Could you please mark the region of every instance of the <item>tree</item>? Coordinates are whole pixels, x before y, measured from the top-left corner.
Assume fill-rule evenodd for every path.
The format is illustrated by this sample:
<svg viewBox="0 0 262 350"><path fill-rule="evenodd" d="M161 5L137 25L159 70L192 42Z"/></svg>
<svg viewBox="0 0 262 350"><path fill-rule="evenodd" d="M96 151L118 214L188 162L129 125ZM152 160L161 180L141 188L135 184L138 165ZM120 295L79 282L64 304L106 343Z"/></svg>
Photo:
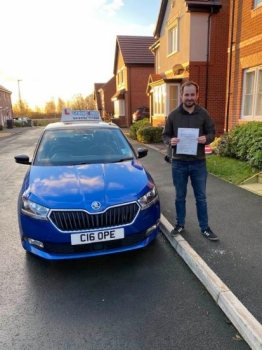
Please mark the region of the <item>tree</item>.
<svg viewBox="0 0 262 350"><path fill-rule="evenodd" d="M26 101L22 100L12 105L13 113L15 117L26 117L31 118L33 112L29 107L28 103Z"/></svg>
<svg viewBox="0 0 262 350"><path fill-rule="evenodd" d="M53 99L50 99L52 100L46 102L45 107L45 111L47 115L47 117L51 117L55 118L56 114L56 107L55 103Z"/></svg>
<svg viewBox="0 0 262 350"><path fill-rule="evenodd" d="M84 110L88 109L87 103L81 94L78 94L73 97L73 101L71 103L71 108L74 110Z"/></svg>
<svg viewBox="0 0 262 350"><path fill-rule="evenodd" d="M62 113L62 109L66 107L68 107L68 105L66 105L64 101L60 98L58 98L57 107L57 113L61 115Z"/></svg>
<svg viewBox="0 0 262 350"><path fill-rule="evenodd" d="M85 99L87 105L87 109L92 110L96 109L95 107L93 94L89 94L91 95L88 95Z"/></svg>

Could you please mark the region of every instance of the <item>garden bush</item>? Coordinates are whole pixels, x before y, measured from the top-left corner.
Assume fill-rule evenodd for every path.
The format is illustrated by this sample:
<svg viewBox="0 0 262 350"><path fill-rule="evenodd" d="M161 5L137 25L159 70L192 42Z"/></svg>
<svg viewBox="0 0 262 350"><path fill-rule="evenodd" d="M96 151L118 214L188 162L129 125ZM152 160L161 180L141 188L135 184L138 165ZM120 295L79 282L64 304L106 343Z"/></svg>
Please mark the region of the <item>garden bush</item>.
<svg viewBox="0 0 262 350"><path fill-rule="evenodd" d="M162 135L163 129L162 127L158 127L148 126L144 125L137 130L137 139L139 142L146 143L158 143L162 142Z"/></svg>
<svg viewBox="0 0 262 350"><path fill-rule="evenodd" d="M238 125L228 132L223 134L219 139L213 150L213 146L211 145L213 151L217 154L223 156L234 158L247 162L250 166L258 169L262 169L262 122L249 122L244 124Z"/></svg>
<svg viewBox="0 0 262 350"><path fill-rule="evenodd" d="M142 127L143 126L151 126L151 123L150 123L148 118L144 118L146 119L143 119L131 125L129 129L129 135L132 139L137 140L137 133L138 129Z"/></svg>

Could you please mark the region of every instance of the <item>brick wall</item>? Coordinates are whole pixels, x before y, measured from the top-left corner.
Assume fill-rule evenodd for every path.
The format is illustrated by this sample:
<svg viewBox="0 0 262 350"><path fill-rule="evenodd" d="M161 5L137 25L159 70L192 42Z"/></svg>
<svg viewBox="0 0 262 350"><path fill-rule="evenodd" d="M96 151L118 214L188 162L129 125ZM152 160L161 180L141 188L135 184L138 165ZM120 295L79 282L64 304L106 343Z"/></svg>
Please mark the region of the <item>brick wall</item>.
<svg viewBox="0 0 262 350"><path fill-rule="evenodd" d="M232 59L231 82L229 92L230 97L228 121L229 130L239 123L247 122L241 118L243 94L243 82L244 70L250 68L262 65L262 7L255 9L253 7L253 0L235 0L235 12L233 30L233 42ZM231 4L231 15L232 13L232 2ZM230 41L228 45L230 48Z"/></svg>
<svg viewBox="0 0 262 350"><path fill-rule="evenodd" d="M154 73L154 66L132 66L127 68L127 87L128 93L125 97L127 101L126 105L126 109L127 125L131 125L132 113L139 107L145 105L149 106L149 97L146 92L148 80L150 74Z"/></svg>
<svg viewBox="0 0 262 350"><path fill-rule="evenodd" d="M222 7L219 13L211 15L210 36L210 52L208 70L206 62L190 62L189 71L189 80L193 80L198 84L200 89L199 104L203 107L207 109L215 123L216 127L217 136L221 135L224 131L225 114L226 106L227 69L227 51L229 20L229 6L227 1L222 1Z"/></svg>

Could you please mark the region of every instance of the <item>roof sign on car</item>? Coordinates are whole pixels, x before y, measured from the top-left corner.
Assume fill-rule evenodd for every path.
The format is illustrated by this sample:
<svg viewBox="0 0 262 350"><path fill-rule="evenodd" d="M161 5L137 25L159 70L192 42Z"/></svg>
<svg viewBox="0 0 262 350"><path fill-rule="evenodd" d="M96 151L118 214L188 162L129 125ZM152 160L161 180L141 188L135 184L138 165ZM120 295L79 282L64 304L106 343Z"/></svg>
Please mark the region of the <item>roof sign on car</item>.
<svg viewBox="0 0 262 350"><path fill-rule="evenodd" d="M100 114L98 110L72 110L69 108L64 108L63 107L62 112L61 122L66 122L85 121L100 121L102 120Z"/></svg>

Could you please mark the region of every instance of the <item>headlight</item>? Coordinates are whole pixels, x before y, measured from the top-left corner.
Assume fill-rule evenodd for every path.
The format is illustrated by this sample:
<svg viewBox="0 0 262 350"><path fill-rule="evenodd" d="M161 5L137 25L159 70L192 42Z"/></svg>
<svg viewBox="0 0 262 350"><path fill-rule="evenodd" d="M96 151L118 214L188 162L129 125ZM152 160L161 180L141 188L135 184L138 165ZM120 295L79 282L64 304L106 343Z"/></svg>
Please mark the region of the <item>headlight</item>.
<svg viewBox="0 0 262 350"><path fill-rule="evenodd" d="M147 193L138 200L138 201L140 205L142 210L144 210L151 206L151 205L155 203L155 202L158 198L158 194L156 189L155 187Z"/></svg>
<svg viewBox="0 0 262 350"><path fill-rule="evenodd" d="M48 220L47 217L49 210L49 209L43 206L31 201L24 197L22 197L22 204L21 209L23 214L30 216L36 219L44 220Z"/></svg>

